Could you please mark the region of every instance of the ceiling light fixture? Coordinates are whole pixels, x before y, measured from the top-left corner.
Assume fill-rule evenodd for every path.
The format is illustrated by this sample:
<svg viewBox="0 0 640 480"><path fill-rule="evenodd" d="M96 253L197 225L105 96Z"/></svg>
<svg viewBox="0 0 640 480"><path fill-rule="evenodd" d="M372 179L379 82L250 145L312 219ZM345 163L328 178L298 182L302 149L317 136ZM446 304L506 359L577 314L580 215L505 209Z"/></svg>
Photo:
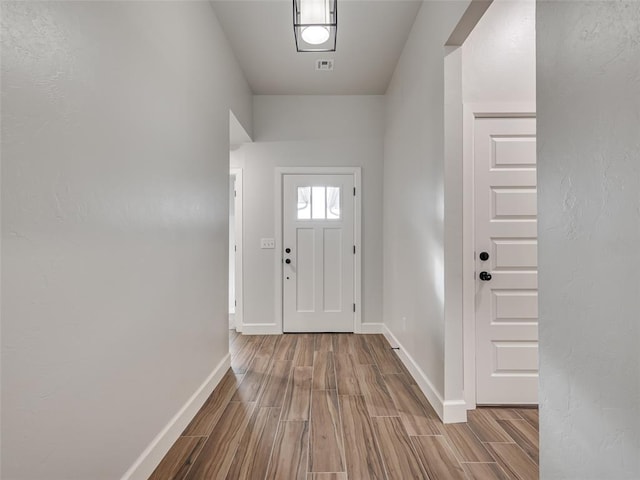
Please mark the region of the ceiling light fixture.
<svg viewBox="0 0 640 480"><path fill-rule="evenodd" d="M327 52L336 50L337 24L337 0L293 0L294 30L294 34L296 45L297 52Z"/></svg>

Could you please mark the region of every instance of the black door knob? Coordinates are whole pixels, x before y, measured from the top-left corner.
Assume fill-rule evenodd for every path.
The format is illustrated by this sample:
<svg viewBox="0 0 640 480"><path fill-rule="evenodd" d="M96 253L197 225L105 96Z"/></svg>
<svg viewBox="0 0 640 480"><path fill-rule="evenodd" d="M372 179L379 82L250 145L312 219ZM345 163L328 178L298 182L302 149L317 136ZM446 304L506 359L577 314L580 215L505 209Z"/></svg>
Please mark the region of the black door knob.
<svg viewBox="0 0 640 480"><path fill-rule="evenodd" d="M291 249L290 248L286 248L285 251L286 253L290 253L291 251Z"/></svg>
<svg viewBox="0 0 640 480"><path fill-rule="evenodd" d="M285 261L286 264L290 264L291 262L291 260L287 258Z"/></svg>
<svg viewBox="0 0 640 480"><path fill-rule="evenodd" d="M483 261L487 261L489 258L489 253L487 252L481 252L479 256L480 260Z"/></svg>
<svg viewBox="0 0 640 480"><path fill-rule="evenodd" d="M485 281L487 281L491 280L492 276L491 274L485 271L481 271L479 275L480 280Z"/></svg>

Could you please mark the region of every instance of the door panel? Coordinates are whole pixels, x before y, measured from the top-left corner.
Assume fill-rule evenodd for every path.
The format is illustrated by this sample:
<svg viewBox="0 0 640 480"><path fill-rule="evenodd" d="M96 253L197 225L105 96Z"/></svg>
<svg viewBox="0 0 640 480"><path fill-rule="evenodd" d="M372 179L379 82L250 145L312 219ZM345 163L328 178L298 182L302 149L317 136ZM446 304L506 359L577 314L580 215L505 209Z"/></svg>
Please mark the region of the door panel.
<svg viewBox="0 0 640 480"><path fill-rule="evenodd" d="M341 228L326 228L323 230L324 238L323 272L324 288L323 296L325 312L339 312L343 306L342 295L342 264L343 260L342 256L343 250L342 245L343 241Z"/></svg>
<svg viewBox="0 0 640 480"><path fill-rule="evenodd" d="M536 195L536 189L523 187L517 188L500 188L492 187L492 210L493 214L491 220L508 219L515 219L533 218L537 215Z"/></svg>
<svg viewBox="0 0 640 480"><path fill-rule="evenodd" d="M533 239L493 239L492 244L492 250L495 261L495 270L507 270L536 268L537 264L537 240Z"/></svg>
<svg viewBox="0 0 640 480"><path fill-rule="evenodd" d="M496 374L511 375L526 372L537 373L538 363L538 349L537 342L508 342L494 341L495 355L495 370Z"/></svg>
<svg viewBox="0 0 640 480"><path fill-rule="evenodd" d="M296 231L296 245L295 243L296 258L295 267L291 267L295 274L295 279L297 287L296 298L296 310L302 312L313 312L315 309L315 300L314 281L316 272L315 263L315 230L311 228L298 228Z"/></svg>
<svg viewBox="0 0 640 480"><path fill-rule="evenodd" d="M497 135L492 137L493 149L492 161L492 166L497 168L504 167L510 169L514 167L526 167L531 166L535 168L536 164L536 143L535 138L524 136L503 136Z"/></svg>
<svg viewBox="0 0 640 480"><path fill-rule="evenodd" d="M493 295L494 323L512 323L516 322L520 324L525 322L532 323L536 323L538 316L538 295L536 290L527 290L523 289L517 290L502 290L493 289L492 293Z"/></svg>
<svg viewBox="0 0 640 480"><path fill-rule="evenodd" d="M285 175L283 185L283 328L285 332L354 332L354 313L353 308L355 295L354 280L354 199L353 195L354 175Z"/></svg>
<svg viewBox="0 0 640 480"><path fill-rule="evenodd" d="M488 272L492 277L484 282L476 275L476 334L477 404L537 404L538 395L538 342L537 247L537 214L535 118L482 118L475 121L474 134L476 272ZM489 253L489 258L483 262L479 256L480 251Z"/></svg>

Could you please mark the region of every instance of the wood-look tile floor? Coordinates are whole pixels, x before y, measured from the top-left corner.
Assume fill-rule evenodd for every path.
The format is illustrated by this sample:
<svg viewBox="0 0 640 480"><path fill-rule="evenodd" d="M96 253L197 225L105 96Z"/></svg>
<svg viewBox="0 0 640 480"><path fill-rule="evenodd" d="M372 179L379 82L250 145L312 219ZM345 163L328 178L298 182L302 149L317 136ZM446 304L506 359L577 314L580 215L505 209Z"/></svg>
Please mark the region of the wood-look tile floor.
<svg viewBox="0 0 640 480"><path fill-rule="evenodd" d="M469 412L469 423L443 425L415 382L381 335L327 334L290 334L279 336L241 336L232 331L230 335L231 367L221 382L151 476L152 480L185 479L367 480L374 479L488 480L497 479L529 480L538 478L538 409L482 408Z"/></svg>

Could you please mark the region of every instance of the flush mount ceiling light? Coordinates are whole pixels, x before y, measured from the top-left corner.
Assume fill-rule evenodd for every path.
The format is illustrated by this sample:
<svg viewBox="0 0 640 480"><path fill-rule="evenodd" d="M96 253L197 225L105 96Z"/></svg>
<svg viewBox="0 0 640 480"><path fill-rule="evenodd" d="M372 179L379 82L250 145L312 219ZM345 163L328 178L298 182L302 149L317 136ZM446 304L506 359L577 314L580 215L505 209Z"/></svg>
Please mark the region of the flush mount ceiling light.
<svg viewBox="0 0 640 480"><path fill-rule="evenodd" d="M337 0L293 0L294 32L297 52L327 52L336 50L337 24Z"/></svg>

